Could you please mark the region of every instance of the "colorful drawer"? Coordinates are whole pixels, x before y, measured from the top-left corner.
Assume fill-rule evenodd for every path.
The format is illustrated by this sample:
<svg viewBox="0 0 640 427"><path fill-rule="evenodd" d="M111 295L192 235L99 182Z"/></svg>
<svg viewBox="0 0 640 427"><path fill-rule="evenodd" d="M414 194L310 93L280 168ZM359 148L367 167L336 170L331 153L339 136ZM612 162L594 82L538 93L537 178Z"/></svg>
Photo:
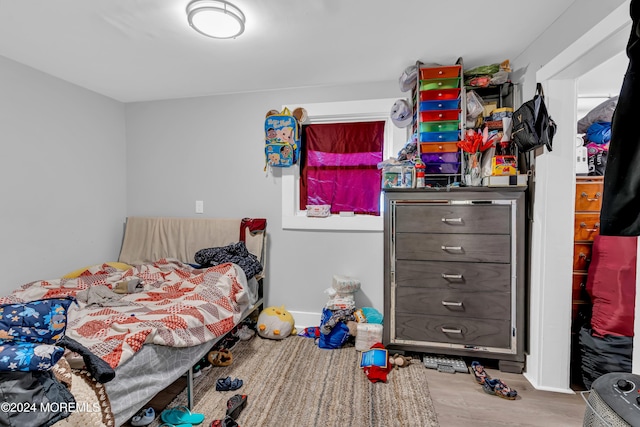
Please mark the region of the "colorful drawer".
<svg viewBox="0 0 640 427"><path fill-rule="evenodd" d="M422 153L421 156L422 161L426 164L449 163L460 163L460 152L459 151L455 152L451 152L431 153Z"/></svg>
<svg viewBox="0 0 640 427"><path fill-rule="evenodd" d="M456 110L460 113L460 102L457 98L452 100L432 101L424 101L420 102L420 108L422 111L445 110Z"/></svg>
<svg viewBox="0 0 640 427"><path fill-rule="evenodd" d="M420 82L420 90L427 90L448 89L452 89L459 88L460 78L450 78L446 79L442 79L422 80Z"/></svg>
<svg viewBox="0 0 640 427"><path fill-rule="evenodd" d="M442 110L424 111L420 113L420 122L441 121L448 121L459 120L461 110L457 109L453 110Z"/></svg>
<svg viewBox="0 0 640 427"><path fill-rule="evenodd" d="M450 89L434 90L420 91L420 101L427 101L450 100L457 100L460 96L461 89L457 88L458 89Z"/></svg>
<svg viewBox="0 0 640 427"><path fill-rule="evenodd" d="M423 80L439 79L444 78L456 78L460 76L461 66L459 65L454 65L452 66L432 67L420 69L420 79Z"/></svg>
<svg viewBox="0 0 640 427"><path fill-rule="evenodd" d="M456 163L429 163L425 164L425 174L456 174L460 173L460 162Z"/></svg>
<svg viewBox="0 0 640 427"><path fill-rule="evenodd" d="M429 142L425 143L420 143L420 153L440 153L459 152L459 147L457 146L457 142L437 143L439 142Z"/></svg>
<svg viewBox="0 0 640 427"><path fill-rule="evenodd" d="M460 128L459 121L455 120L456 121L446 121L424 122L420 123L420 132L426 132L424 133L435 132L458 132Z"/></svg>
<svg viewBox="0 0 640 427"><path fill-rule="evenodd" d="M420 132L420 142L449 142L458 141L460 136L458 131L450 131L448 132Z"/></svg>

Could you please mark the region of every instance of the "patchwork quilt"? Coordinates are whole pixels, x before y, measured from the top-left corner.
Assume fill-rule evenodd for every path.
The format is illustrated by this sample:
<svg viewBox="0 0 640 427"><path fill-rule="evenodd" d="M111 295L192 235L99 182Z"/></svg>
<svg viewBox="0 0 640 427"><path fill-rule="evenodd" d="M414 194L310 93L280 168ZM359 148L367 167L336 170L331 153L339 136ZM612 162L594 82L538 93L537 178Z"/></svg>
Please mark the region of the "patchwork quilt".
<svg viewBox="0 0 640 427"><path fill-rule="evenodd" d="M74 304L69 308L66 334L75 339L115 368L133 356L146 343L177 347L189 347L207 342L231 330L249 305L246 276L240 267L232 263L226 263L203 269L195 269L189 265L172 259L161 259L153 263L134 266L127 270L120 270L106 264L88 269L77 278L38 281L26 284L8 296L0 298L0 304L5 304L71 296L75 297L82 292L90 292L98 287L114 289L117 284L135 278L140 279L145 286L142 292L119 295L112 292L113 298L89 299L78 298L78 305Z"/></svg>

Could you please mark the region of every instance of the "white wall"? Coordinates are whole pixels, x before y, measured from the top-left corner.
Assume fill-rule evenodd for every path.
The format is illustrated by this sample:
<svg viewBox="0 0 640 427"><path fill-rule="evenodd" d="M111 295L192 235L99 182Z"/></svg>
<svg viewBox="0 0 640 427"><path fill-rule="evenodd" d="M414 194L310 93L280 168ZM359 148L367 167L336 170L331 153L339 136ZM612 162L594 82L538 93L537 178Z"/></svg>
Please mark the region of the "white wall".
<svg viewBox="0 0 640 427"><path fill-rule="evenodd" d="M126 174L124 108L122 104L60 80L7 59L0 57L0 228L0 263L3 271L0 283L0 295L5 295L22 284L35 280L55 278L85 265L116 259L122 238L122 224L125 217Z"/></svg>
<svg viewBox="0 0 640 427"><path fill-rule="evenodd" d="M266 305L283 305L292 312L298 324L319 324L319 314L327 299L324 290L330 286L333 274L351 275L361 279L362 289L356 296L358 306L372 306L383 312L383 232L337 232L281 230L281 170L276 169L268 177L264 169L264 120L266 112L286 104L293 110L296 104L377 98L398 98L404 95L395 81L383 83L276 91L128 104L126 108L127 129L128 187L128 215L195 216L195 200L204 200L204 216L219 217L267 217L269 234L266 285Z"/></svg>

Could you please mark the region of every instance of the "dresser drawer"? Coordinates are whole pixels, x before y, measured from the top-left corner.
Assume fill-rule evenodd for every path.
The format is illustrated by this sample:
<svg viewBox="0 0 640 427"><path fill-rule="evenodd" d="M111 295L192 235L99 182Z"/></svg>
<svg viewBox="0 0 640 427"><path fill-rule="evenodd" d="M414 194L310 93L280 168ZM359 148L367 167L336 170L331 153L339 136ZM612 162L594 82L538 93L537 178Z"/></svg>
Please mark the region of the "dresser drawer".
<svg viewBox="0 0 640 427"><path fill-rule="evenodd" d="M445 234L404 233L396 233L396 259L445 261L509 263L511 256L510 242L510 235Z"/></svg>
<svg viewBox="0 0 640 427"><path fill-rule="evenodd" d="M433 204L427 205L416 204L396 206L395 215L397 232L451 233L510 234L510 207L505 205L443 205ZM492 238L488 237L482 240L489 240Z"/></svg>
<svg viewBox="0 0 640 427"><path fill-rule="evenodd" d="M420 121L423 122L448 121L459 121L460 115L461 110L457 109L448 110L424 111L420 113ZM445 102L458 102L456 101L444 101L440 102L434 101L430 101L426 102L422 102L421 104L425 104L433 102L437 103L439 106Z"/></svg>
<svg viewBox="0 0 640 427"><path fill-rule="evenodd" d="M459 76L454 78L442 78L426 80L420 80L420 90L426 90L447 89L458 88L460 84L460 80Z"/></svg>
<svg viewBox="0 0 640 427"><path fill-rule="evenodd" d="M510 320L479 320L473 318L408 314L398 313L395 317L395 339L403 340L458 344L468 346L510 348Z"/></svg>
<svg viewBox="0 0 640 427"><path fill-rule="evenodd" d="M441 143L433 142L426 143L420 143L420 151L423 153L430 153L451 152L459 152L460 148L458 147L456 142Z"/></svg>
<svg viewBox="0 0 640 427"><path fill-rule="evenodd" d="M592 244L590 243L574 243L573 266L573 271L587 271L589 264L591 260Z"/></svg>
<svg viewBox="0 0 640 427"><path fill-rule="evenodd" d="M600 212L602 203L603 184L599 182L592 182L588 183L576 183L575 208L576 211L589 211Z"/></svg>
<svg viewBox="0 0 640 427"><path fill-rule="evenodd" d="M600 227L600 217L599 213L576 213L574 221L574 241L594 241L595 236L599 235Z"/></svg>
<svg viewBox="0 0 640 427"><path fill-rule="evenodd" d="M460 77L461 65L455 65L453 66L429 67L420 69L420 78L423 80L433 79L448 78L453 78Z"/></svg>
<svg viewBox="0 0 640 427"><path fill-rule="evenodd" d="M459 99L461 91L460 89L442 89L440 90L436 90L420 91L419 95L420 101L431 101L450 100Z"/></svg>
<svg viewBox="0 0 640 427"><path fill-rule="evenodd" d="M585 301L590 300L586 291L586 285L588 277L587 273L573 273L572 288L572 301Z"/></svg>
<svg viewBox="0 0 640 427"><path fill-rule="evenodd" d="M460 128L460 123L457 119L452 121L434 121L424 122L420 123L420 132L428 132L426 133L435 132L450 132L454 131L457 132Z"/></svg>
<svg viewBox="0 0 640 427"><path fill-rule="evenodd" d="M397 260L395 267L395 282L398 288L405 287L419 287L427 290L434 289L447 289L468 291L501 292L509 292L511 285L511 266L507 264L483 263L429 261Z"/></svg>
<svg viewBox="0 0 640 427"><path fill-rule="evenodd" d="M511 318L511 303L510 292L489 292L477 288L473 291L469 290L430 289L411 287L398 287L396 291L396 314L418 314L427 313L438 316L467 317L478 319L493 319L500 320Z"/></svg>

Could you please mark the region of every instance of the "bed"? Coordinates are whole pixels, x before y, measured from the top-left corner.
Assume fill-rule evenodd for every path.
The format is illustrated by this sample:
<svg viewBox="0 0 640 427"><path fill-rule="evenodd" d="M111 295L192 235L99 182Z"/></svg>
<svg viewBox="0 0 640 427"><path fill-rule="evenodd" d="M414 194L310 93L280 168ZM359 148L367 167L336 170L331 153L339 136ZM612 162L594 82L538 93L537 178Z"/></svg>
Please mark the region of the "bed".
<svg viewBox="0 0 640 427"><path fill-rule="evenodd" d="M96 396L104 406L103 419L105 425L122 425L155 395L187 372L188 391L192 386L192 366L206 355L214 344L250 314L261 308L266 244L266 219L177 218L129 217L126 223L122 247L118 261L90 267L58 279L28 283L0 301L4 303L71 296L78 300L78 305L72 305L68 312L66 335L76 340L105 361L115 370L115 378L97 388ZM142 291L125 294L117 299L103 298L100 289L126 286L135 278L145 285ZM206 248L223 249L211 263L216 265L199 268L195 254ZM257 269L251 262L257 260L260 265ZM193 404L190 392L188 404Z"/></svg>

